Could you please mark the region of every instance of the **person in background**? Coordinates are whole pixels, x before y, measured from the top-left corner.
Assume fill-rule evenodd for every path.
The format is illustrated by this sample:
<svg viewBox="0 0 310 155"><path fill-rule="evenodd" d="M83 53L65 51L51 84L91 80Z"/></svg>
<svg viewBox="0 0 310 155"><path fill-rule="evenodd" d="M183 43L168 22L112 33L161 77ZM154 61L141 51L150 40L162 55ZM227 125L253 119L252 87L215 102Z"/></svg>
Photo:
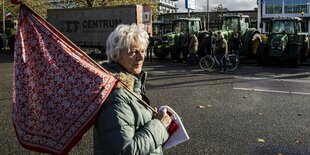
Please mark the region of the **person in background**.
<svg viewBox="0 0 310 155"><path fill-rule="evenodd" d="M197 60L196 61L197 57L196 54L197 56L198 46L198 40L195 34L192 34L190 37L189 49L189 53L188 60L187 60L189 65L195 65Z"/></svg>
<svg viewBox="0 0 310 155"><path fill-rule="evenodd" d="M152 58L154 43L154 38L150 35L152 34L148 33L149 37L149 43L147 49L147 56L146 60L152 62Z"/></svg>
<svg viewBox="0 0 310 155"><path fill-rule="evenodd" d="M11 35L9 38L8 43L8 47L9 47L11 52L14 52L15 42L15 35Z"/></svg>
<svg viewBox="0 0 310 155"><path fill-rule="evenodd" d="M232 53L239 55L239 51L242 43L240 38L239 37L238 33L236 33L235 32L234 37L231 41L232 45L231 43L232 46L231 47Z"/></svg>
<svg viewBox="0 0 310 155"><path fill-rule="evenodd" d="M0 52L5 51L4 48L3 39L3 35L0 35Z"/></svg>
<svg viewBox="0 0 310 155"><path fill-rule="evenodd" d="M209 32L209 36L207 37L207 41L206 54L208 55L212 55L210 54L214 51L213 44L214 46L216 44L216 40L217 38L215 34L212 34L214 33L210 30Z"/></svg>
<svg viewBox="0 0 310 155"><path fill-rule="evenodd" d="M215 54L217 59L218 60L220 65L219 67L219 71L226 72L226 61L222 61L222 59L227 53L228 55L228 47L226 39L225 39L223 34L219 31L217 35L218 37L216 44L215 50Z"/></svg>
<svg viewBox="0 0 310 155"><path fill-rule="evenodd" d="M205 56L206 56L208 43L209 37L210 36L206 33L202 33L204 34L200 34L198 37L198 49L197 54L199 59L200 59Z"/></svg>
<svg viewBox="0 0 310 155"><path fill-rule="evenodd" d="M169 137L167 130L171 122L171 118L167 113L167 109L164 110L153 115L152 111L144 105L140 103L142 99L147 104L151 103L145 94L145 87L146 73L142 69L146 50L149 42L148 40L149 36L143 29L134 24L132 25L118 25L112 33L108 37L106 45L106 50L108 61L109 62L102 65L104 68L114 74L124 85L119 84L113 89L103 104L99 112L98 118L95 123L93 129L94 151L95 155L129 154L163 154L162 146ZM135 96L130 93L131 91Z"/></svg>
<svg viewBox="0 0 310 155"><path fill-rule="evenodd" d="M181 49L179 57L179 62L185 62L188 54L188 35L182 32L180 35L180 41Z"/></svg>

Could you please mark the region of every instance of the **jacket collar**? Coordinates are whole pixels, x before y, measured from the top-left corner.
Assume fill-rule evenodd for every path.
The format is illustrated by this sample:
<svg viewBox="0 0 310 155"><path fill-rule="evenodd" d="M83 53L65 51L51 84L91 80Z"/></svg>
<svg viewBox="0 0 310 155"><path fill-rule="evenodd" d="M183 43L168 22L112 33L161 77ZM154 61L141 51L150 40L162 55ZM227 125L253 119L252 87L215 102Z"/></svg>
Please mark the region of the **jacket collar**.
<svg viewBox="0 0 310 155"><path fill-rule="evenodd" d="M110 72L114 73L117 78L125 85L130 89L137 93L141 93L145 94L145 83L147 76L147 72L143 71L139 74L138 75L134 75L130 73L122 66L118 63L113 62L108 64L107 63L108 68L107 68ZM105 66L105 64L102 65Z"/></svg>

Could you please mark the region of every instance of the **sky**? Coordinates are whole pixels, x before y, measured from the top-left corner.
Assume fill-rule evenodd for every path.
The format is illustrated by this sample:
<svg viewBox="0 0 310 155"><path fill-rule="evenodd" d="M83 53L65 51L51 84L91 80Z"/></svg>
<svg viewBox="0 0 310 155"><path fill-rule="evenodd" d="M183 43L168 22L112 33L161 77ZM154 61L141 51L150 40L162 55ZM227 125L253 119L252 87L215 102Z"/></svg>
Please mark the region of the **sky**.
<svg viewBox="0 0 310 155"><path fill-rule="evenodd" d="M209 0L209 10L219 5L220 4L222 4L224 8L228 8L228 10L254 10L255 7L257 7L257 3L255 2L258 0ZM206 11L207 5L207 0L196 0L196 10L194 10L194 12L197 11L197 12L202 11ZM179 12L187 12L187 9L185 9L185 0L178 0L176 3L177 7L179 8L178 11Z"/></svg>

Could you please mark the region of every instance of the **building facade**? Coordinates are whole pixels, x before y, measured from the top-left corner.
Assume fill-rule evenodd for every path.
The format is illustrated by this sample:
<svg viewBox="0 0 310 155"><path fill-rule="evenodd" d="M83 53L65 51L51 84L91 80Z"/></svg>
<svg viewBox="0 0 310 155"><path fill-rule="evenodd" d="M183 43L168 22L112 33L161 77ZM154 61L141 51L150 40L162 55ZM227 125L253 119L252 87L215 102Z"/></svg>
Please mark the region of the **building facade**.
<svg viewBox="0 0 310 155"><path fill-rule="evenodd" d="M175 1L178 1L176 0L155 0L153 1L158 2L158 13L162 14L169 13L176 13L178 8L176 6Z"/></svg>
<svg viewBox="0 0 310 155"><path fill-rule="evenodd" d="M258 29L263 33L269 32L268 31L268 23L272 18L282 16L295 17L299 17L303 19L302 26L302 31L310 33L310 17L309 8L310 0L258 0L257 2L258 6L257 21Z"/></svg>

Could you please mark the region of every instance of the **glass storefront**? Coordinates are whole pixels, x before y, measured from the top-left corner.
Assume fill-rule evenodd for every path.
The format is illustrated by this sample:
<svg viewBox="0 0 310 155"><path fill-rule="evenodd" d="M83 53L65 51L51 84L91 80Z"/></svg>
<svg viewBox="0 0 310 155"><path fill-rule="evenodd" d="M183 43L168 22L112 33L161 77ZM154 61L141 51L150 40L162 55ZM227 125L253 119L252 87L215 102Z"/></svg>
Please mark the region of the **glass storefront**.
<svg viewBox="0 0 310 155"><path fill-rule="evenodd" d="M308 8L309 2L309 0L284 0L284 13L301 13L303 11L304 13L308 13L309 12Z"/></svg>
<svg viewBox="0 0 310 155"><path fill-rule="evenodd" d="M266 8L266 14L282 14L282 6L284 1L284 13L289 13L287 14L294 13L300 13L303 11L304 13L308 13L309 11L309 0L265 0Z"/></svg>
<svg viewBox="0 0 310 155"><path fill-rule="evenodd" d="M265 0L264 3L265 1L266 9L266 14L281 14L282 12L282 0ZM295 0L290 0L293 1Z"/></svg>
<svg viewBox="0 0 310 155"><path fill-rule="evenodd" d="M265 7L261 10L264 11L262 15L263 18L270 19L274 17L283 16L294 16L298 17L303 18L302 25L301 24L303 33L304 32L308 32L310 35L310 23L309 19L310 15L310 0L258 0L262 3L261 7ZM265 32L269 32L269 23L265 21L264 20L264 25L262 30ZM305 13L302 17L301 12Z"/></svg>

